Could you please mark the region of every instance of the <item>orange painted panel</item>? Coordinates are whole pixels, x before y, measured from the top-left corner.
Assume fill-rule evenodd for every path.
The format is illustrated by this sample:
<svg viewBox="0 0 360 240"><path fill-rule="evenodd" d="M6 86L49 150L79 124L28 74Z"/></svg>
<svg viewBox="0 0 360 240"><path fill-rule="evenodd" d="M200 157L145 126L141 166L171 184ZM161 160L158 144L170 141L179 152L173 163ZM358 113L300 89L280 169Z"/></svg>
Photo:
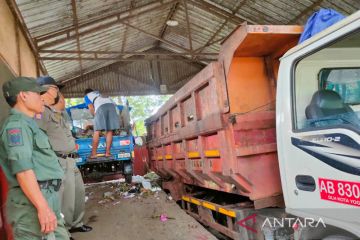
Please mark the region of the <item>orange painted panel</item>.
<svg viewBox="0 0 360 240"><path fill-rule="evenodd" d="M228 81L228 88L230 107L230 113L244 113L255 109L261 106L265 105L269 103L273 100L271 97L271 89L269 81L267 76L264 59L259 57L237 57L232 60L227 81Z"/></svg>

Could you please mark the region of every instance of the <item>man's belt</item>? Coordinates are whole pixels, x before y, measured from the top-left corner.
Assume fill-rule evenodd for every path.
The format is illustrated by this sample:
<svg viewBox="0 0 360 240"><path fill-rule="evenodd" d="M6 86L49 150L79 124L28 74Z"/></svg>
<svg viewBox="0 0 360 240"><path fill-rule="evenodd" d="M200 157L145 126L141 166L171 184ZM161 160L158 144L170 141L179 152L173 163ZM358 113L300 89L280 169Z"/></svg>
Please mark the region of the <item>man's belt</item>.
<svg viewBox="0 0 360 240"><path fill-rule="evenodd" d="M61 153L56 153L56 154L58 157L66 159L67 158L77 158L80 156L76 153L63 154Z"/></svg>
<svg viewBox="0 0 360 240"><path fill-rule="evenodd" d="M38 182L40 189L50 189L48 188L53 187L54 191L59 191L62 181L61 179L51 179L53 180L38 181Z"/></svg>

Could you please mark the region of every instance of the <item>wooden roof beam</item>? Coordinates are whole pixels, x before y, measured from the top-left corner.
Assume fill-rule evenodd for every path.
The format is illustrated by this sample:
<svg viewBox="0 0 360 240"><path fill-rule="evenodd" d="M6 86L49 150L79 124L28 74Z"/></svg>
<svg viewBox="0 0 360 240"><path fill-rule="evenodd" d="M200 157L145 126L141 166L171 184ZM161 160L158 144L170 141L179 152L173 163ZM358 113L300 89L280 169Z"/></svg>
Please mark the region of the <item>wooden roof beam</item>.
<svg viewBox="0 0 360 240"><path fill-rule="evenodd" d="M226 18L230 17L228 22L231 22L237 25L245 21L249 22L250 23L255 24L252 20L248 19L245 17L241 16L238 14L232 15L230 10L226 9L220 5L217 4L213 2L209 2L205 0L187 0L189 1L195 6L204 10L218 17L222 18Z"/></svg>
<svg viewBox="0 0 360 240"><path fill-rule="evenodd" d="M127 41L128 29L128 27L125 27L125 29L122 43L121 50L123 52L124 52ZM131 12L134 7L134 0L131 0L130 5L129 14L133 13Z"/></svg>
<svg viewBox="0 0 360 240"><path fill-rule="evenodd" d="M204 47L198 49L197 51L200 53L207 47L209 43L213 42L213 41L215 38L220 32L223 28L229 21L232 17L234 17L237 12L238 12L240 8L246 4L247 0L245 0L241 2L239 0L238 4L232 12L232 16L228 16L225 20L217 30L211 37L204 46Z"/></svg>
<svg viewBox="0 0 360 240"><path fill-rule="evenodd" d="M78 52L79 59L80 75L84 74L83 73L83 71L81 55L80 51L81 51L79 35L78 26L78 19L76 5L76 0L71 0L72 9L73 17L73 23L75 27L76 37L76 41Z"/></svg>
<svg viewBox="0 0 360 240"><path fill-rule="evenodd" d="M166 3L160 3L163 1L156 1L157 4L153 3L150 3L137 8L131 10L132 13L129 13L129 10L120 12L120 13L109 15L111 16L104 17L99 20L90 21L86 23L79 23L78 26L79 34L76 34L74 26L67 28L64 30L58 31L45 35L41 37L37 37L36 40L39 43L46 41L49 41L41 45L40 43L38 48L42 49L55 46L57 45L76 38L78 36L80 37L100 30L105 29L117 24L124 23L125 21L137 16L145 14L149 12L161 9L166 7L172 4L177 0L173 0ZM115 20L109 21L101 25L97 25L100 23L112 18L116 18ZM96 24L96 27L90 28L89 27L95 24ZM50 40L54 38L58 38L56 40L52 41ZM86 27L88 30L81 30ZM59 36L63 36L64 37L58 39Z"/></svg>
<svg viewBox="0 0 360 240"><path fill-rule="evenodd" d="M164 35L166 32L168 26L167 23L168 20L171 20L172 16L173 17L177 10L179 5L179 1L178 1L174 3L169 12L164 23L163 22L162 30L160 32L159 37L162 38L164 37ZM161 41L157 42L160 43L160 42Z"/></svg>
<svg viewBox="0 0 360 240"><path fill-rule="evenodd" d="M108 55L110 54L125 55L129 55L148 56L189 56L190 54L187 52L177 52L179 53L171 52L136 52L110 51L94 51L80 50L82 51L74 50L41 50L38 52L43 53L49 53L54 54L52 53L59 54L78 54L76 53L85 54ZM215 53L194 53L191 55L197 56L216 56L219 54Z"/></svg>
<svg viewBox="0 0 360 240"><path fill-rule="evenodd" d="M180 49L187 52L191 55L192 55L192 51L179 45L166 40L158 37L158 36L155 35L147 32L139 28L128 23L124 21L121 21L121 24L123 24L140 32L150 37L160 41L161 42L173 47Z"/></svg>
<svg viewBox="0 0 360 240"><path fill-rule="evenodd" d="M98 58L92 57L44 57L40 57L41 60L52 61L77 61L81 60L86 61L104 61L115 60L119 62L126 62L131 61L129 62L136 61L144 60L161 61L173 61L192 62L203 61L208 62L218 60L215 58L199 58L195 60L184 58L175 58L167 57L157 58L144 56L144 57L125 58L117 57L101 57L103 58L96 57Z"/></svg>
<svg viewBox="0 0 360 240"><path fill-rule="evenodd" d="M185 11L186 19L187 27L187 31L189 42L190 51L194 50L193 49L192 43L191 30L189 17L188 10L187 1L185 0L183 0L183 3Z"/></svg>

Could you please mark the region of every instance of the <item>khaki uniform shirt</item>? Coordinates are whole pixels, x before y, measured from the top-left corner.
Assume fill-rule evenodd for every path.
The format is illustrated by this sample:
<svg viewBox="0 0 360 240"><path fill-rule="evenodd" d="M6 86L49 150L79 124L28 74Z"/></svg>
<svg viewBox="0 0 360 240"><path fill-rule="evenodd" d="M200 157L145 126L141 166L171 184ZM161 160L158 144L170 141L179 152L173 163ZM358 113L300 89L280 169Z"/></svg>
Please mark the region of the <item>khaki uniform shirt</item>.
<svg viewBox="0 0 360 240"><path fill-rule="evenodd" d="M36 120L40 128L44 130L48 136L51 144L55 152L66 154L76 151L76 146L74 137L72 135L71 130L68 125L68 123L62 113L56 112L48 107L45 107L45 110L42 115L41 119Z"/></svg>
<svg viewBox="0 0 360 240"><path fill-rule="evenodd" d="M0 132L0 164L7 178L10 188L19 186L16 177L17 173L28 170L33 170L38 181L57 179L62 179L64 174L57 157L53 150L45 133L41 130L33 119L20 112L15 109L11 109L10 114L2 126Z"/></svg>

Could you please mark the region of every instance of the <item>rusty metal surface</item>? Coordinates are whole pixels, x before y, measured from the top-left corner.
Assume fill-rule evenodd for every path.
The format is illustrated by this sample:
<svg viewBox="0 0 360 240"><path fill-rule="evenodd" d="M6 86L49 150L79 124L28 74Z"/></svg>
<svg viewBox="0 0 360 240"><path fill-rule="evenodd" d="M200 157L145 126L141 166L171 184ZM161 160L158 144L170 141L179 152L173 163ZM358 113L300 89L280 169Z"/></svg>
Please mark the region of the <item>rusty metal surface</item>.
<svg viewBox="0 0 360 240"><path fill-rule="evenodd" d="M123 63L122 60L127 59L132 55L110 54L105 55L84 53L55 53L41 52L45 50L101 51L138 52L144 52L154 49L164 49L174 53L182 54L182 59L191 60L187 65L194 65L198 73L210 60L191 54L218 53L220 49L220 44L237 26L245 21L251 24L303 24L309 15L321 7L331 7L347 16L360 8L360 2L352 0L335 1L325 0L287 1L282 0L266 1L254 0L230 1L218 0L129 0L125 1L105 0L76 0L72 1L44 0L39 1L21 0L10 0L16 3L23 21L19 21L29 32L29 39L38 51L41 64L43 63L48 73L59 81L63 81L67 84L72 81L79 82L92 81L94 73L105 82L111 82L114 77L100 70L114 63L124 64L129 71L138 70L138 65ZM177 76L171 75L178 67L177 63L163 69L154 81L173 82L178 81ZM118 89L112 83L104 91L114 94ZM178 21L178 26L172 27L165 25L169 19ZM153 94L153 86L145 87L146 91L141 93ZM124 83L130 80L120 75L116 80ZM125 91L133 95L138 94L135 88L130 88ZM146 68L143 75L151 76L151 68ZM68 91L66 96L77 96L75 92ZM174 86L177 91L186 81ZM73 6L77 7L74 15ZM139 61L136 57L133 61ZM107 57L102 60L96 59Z"/></svg>
<svg viewBox="0 0 360 240"><path fill-rule="evenodd" d="M134 150L133 170L134 175L138 175L142 176L146 174L150 167L149 166L149 155L148 150L146 146L142 146L140 147L135 147Z"/></svg>
<svg viewBox="0 0 360 240"><path fill-rule="evenodd" d="M252 26L244 25L233 33L224 43L220 55L219 62L213 62L200 72L177 92L160 108L156 114L146 120L148 131L148 146L150 150L150 161L153 169L166 178L180 179L184 183L245 196L250 198L258 208L269 207L280 203L271 199L282 194L276 144L275 115L273 101L275 89L274 80L279 58L286 47L290 48L295 40L300 36L301 27L295 26ZM265 40L273 42L267 48L262 46ZM228 63L228 68L223 68L222 62Z"/></svg>

